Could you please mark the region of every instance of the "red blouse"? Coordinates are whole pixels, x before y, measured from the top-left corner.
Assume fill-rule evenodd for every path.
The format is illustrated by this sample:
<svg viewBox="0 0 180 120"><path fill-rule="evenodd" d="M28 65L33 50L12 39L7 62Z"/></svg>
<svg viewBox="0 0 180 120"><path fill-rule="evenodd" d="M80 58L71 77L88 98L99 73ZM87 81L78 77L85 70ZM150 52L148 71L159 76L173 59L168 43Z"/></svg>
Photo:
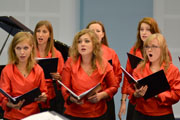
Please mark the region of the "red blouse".
<svg viewBox="0 0 180 120"><path fill-rule="evenodd" d="M29 75L25 78L20 72L16 66L17 65L12 64L8 64L3 70L1 76L0 87L9 94L14 97L21 95L37 87L39 87L41 91L41 92L45 92L47 95L47 87L45 83L44 74L44 73L41 67L37 64L34 67L31 71ZM25 106L20 110L15 109L7 107L6 105L8 101L8 99L7 98L3 96L2 101L2 107L5 112L4 115L4 117L11 120L16 119L21 119L30 115L40 112L39 109L37 102L34 102L30 104Z"/></svg>
<svg viewBox="0 0 180 120"><path fill-rule="evenodd" d="M113 78L115 78L114 73L112 67L107 61L108 60L103 60L104 65L105 65L103 70L100 68L98 63L96 63L97 67L97 68L89 77L88 75L82 68L80 62L81 64L81 59L80 57L76 63L73 62L71 58L67 58L69 59L66 61L64 69L62 75L62 82L69 88L78 95L82 93L96 85L97 83L101 82L101 86L103 91L104 91L108 94L111 99L116 92L117 92L118 84L116 80ZM69 94L65 88L63 86L62 89L62 93L65 100L65 114L66 114L77 117L90 118L98 117L102 115L106 112L107 108L106 104L106 100L104 99L99 102L95 104L90 102L86 100L84 100L84 104L80 105L73 103L69 105L67 103L67 99L69 95Z"/></svg>
<svg viewBox="0 0 180 120"><path fill-rule="evenodd" d="M130 99L136 104L136 108L135 109L145 115L154 116L160 116L169 114L173 113L172 109L172 105L179 101L179 97L176 92L180 90L180 76L179 69L175 66L172 64L171 63L168 69L165 74L166 74L166 77L170 86L170 90L160 93L157 98L153 97L146 100L143 99L145 98L136 98L133 96L134 90L130 95ZM144 78L145 77L153 73L152 72L150 69L150 63L147 63L145 67L145 70L144 68L142 72L141 69L138 69L136 68L133 73L133 77L136 79ZM162 66L161 69L164 69Z"/></svg>
<svg viewBox="0 0 180 120"><path fill-rule="evenodd" d="M118 56L116 53L113 49L106 46L102 44L101 48L102 46L103 57L109 61L113 67L114 73L116 78L119 83L119 85L122 79L122 71L120 66L121 66Z"/></svg>

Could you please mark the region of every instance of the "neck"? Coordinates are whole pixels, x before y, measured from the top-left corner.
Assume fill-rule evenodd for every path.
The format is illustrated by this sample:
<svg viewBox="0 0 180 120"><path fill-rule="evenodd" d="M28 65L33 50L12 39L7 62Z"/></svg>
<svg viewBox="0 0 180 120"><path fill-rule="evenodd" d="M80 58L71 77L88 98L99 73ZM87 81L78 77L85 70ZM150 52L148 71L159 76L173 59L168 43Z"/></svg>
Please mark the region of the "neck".
<svg viewBox="0 0 180 120"><path fill-rule="evenodd" d="M81 64L86 64L91 65L92 57L93 56L82 56L82 60Z"/></svg>
<svg viewBox="0 0 180 120"><path fill-rule="evenodd" d="M46 44L40 44L42 45L38 45L38 50L41 51L45 51L46 47Z"/></svg>
<svg viewBox="0 0 180 120"><path fill-rule="evenodd" d="M26 70L26 65L28 64L24 63L19 63L18 65L17 63L17 67L20 71L20 72L24 73L28 70Z"/></svg>
<svg viewBox="0 0 180 120"><path fill-rule="evenodd" d="M21 63L17 64L17 67L22 75L22 76L27 77L28 76L28 72L26 68L26 65L28 65L24 63Z"/></svg>
<svg viewBox="0 0 180 120"><path fill-rule="evenodd" d="M40 57L45 57L45 53L46 45L42 44L44 45L38 45L38 50L40 54Z"/></svg>
<svg viewBox="0 0 180 120"><path fill-rule="evenodd" d="M161 66L160 66L159 62L152 62L150 68L153 72L155 72L159 71Z"/></svg>

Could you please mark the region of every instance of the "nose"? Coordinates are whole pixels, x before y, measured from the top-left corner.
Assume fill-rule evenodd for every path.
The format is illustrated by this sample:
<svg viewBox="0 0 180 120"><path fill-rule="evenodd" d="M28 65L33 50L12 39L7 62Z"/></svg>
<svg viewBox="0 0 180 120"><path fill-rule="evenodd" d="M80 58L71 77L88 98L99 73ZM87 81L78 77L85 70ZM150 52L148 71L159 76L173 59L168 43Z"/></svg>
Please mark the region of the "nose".
<svg viewBox="0 0 180 120"><path fill-rule="evenodd" d="M83 40L81 44L81 45L85 45L85 41Z"/></svg>
<svg viewBox="0 0 180 120"><path fill-rule="evenodd" d="M39 36L42 36L43 33L40 31L38 32L37 32Z"/></svg>
<svg viewBox="0 0 180 120"><path fill-rule="evenodd" d="M21 49L20 52L22 54L24 54L24 49Z"/></svg>
<svg viewBox="0 0 180 120"><path fill-rule="evenodd" d="M143 30L142 33L145 34L146 32L146 30Z"/></svg>

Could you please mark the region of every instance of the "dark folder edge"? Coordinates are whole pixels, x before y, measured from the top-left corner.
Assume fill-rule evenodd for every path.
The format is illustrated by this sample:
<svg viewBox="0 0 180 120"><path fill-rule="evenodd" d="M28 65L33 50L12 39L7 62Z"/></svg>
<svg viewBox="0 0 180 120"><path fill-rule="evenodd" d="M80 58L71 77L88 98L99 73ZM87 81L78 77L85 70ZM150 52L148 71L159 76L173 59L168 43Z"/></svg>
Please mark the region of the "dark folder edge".
<svg viewBox="0 0 180 120"><path fill-rule="evenodd" d="M130 62L131 66L133 69L137 67L137 66L140 62L140 61L144 60L134 55L127 52L127 55Z"/></svg>
<svg viewBox="0 0 180 120"><path fill-rule="evenodd" d="M0 76L2 71L6 65L0 65Z"/></svg>
<svg viewBox="0 0 180 120"><path fill-rule="evenodd" d="M37 59L37 62L43 69L45 77L45 79L52 79L52 75L51 77L50 73L55 72L57 72L58 60L58 58L41 58Z"/></svg>

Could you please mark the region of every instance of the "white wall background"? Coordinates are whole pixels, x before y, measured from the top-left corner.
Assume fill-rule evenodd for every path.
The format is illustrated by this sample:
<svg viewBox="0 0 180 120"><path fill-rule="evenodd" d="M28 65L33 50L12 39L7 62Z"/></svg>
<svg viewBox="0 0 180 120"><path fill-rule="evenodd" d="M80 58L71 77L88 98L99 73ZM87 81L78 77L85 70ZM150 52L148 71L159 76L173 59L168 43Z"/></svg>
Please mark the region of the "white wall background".
<svg viewBox="0 0 180 120"><path fill-rule="evenodd" d="M178 56L180 56L180 20L180 0L154 0L154 13L153 11L154 17L157 21L161 30L161 31L165 37L170 51L172 55L173 62L179 69L180 67L180 62L178 58ZM176 118L180 118L180 102L179 102L173 106L174 112Z"/></svg>
<svg viewBox="0 0 180 120"><path fill-rule="evenodd" d="M80 5L79 0L0 0L0 16L12 16L29 28L33 31L37 22L41 20L49 20L51 23L53 27L54 33L54 39L61 41L68 45L71 45L74 35L74 34L80 30ZM10 42L12 39L12 35L8 40L8 41L2 54L0 57L0 64L6 64L7 62L7 50ZM0 30L0 48L5 40L8 34L9 33L7 33L1 29Z"/></svg>

